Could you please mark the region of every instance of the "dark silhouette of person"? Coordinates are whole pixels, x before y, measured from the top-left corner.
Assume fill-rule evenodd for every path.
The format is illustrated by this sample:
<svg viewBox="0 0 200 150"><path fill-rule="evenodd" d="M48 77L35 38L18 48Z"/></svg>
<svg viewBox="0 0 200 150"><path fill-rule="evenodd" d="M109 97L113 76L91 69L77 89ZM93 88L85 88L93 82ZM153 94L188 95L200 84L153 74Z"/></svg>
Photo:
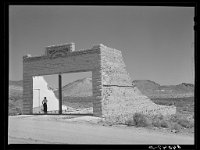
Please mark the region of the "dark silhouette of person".
<svg viewBox="0 0 200 150"><path fill-rule="evenodd" d="M46 114L47 112L47 100L45 96L43 101L42 101L44 113Z"/></svg>

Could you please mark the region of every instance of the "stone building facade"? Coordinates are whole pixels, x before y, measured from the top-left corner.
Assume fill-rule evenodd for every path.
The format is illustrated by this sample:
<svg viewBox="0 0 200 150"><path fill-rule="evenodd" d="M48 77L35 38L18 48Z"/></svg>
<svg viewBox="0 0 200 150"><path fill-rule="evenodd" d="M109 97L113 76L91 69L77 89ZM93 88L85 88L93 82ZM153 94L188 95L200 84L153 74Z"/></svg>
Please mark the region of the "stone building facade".
<svg viewBox="0 0 200 150"><path fill-rule="evenodd" d="M157 105L154 103L147 97L141 94L141 92L133 85L130 77L126 69L125 63L124 63L121 51L111 48L101 44L86 50L75 50L75 46L74 43L66 44L47 47L44 55L37 57L32 57L28 55L23 57L23 114L32 114L33 98L33 83L32 77L37 76L54 74L65 73L92 71L92 82L93 96L92 100L93 104L93 116L106 117L126 116L131 115L137 112L141 112L147 114L156 114L160 113L164 115L170 114L174 114L176 112L176 108L173 106L165 106Z"/></svg>

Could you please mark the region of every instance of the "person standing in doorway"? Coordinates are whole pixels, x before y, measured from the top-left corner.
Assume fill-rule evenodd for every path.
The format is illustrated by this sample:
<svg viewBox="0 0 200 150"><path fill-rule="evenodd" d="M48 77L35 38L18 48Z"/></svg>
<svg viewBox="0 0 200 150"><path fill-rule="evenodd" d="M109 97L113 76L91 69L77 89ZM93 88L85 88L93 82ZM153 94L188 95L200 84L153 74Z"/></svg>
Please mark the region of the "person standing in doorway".
<svg viewBox="0 0 200 150"><path fill-rule="evenodd" d="M46 114L47 112L47 100L45 96L43 100L44 101L42 101L44 113Z"/></svg>

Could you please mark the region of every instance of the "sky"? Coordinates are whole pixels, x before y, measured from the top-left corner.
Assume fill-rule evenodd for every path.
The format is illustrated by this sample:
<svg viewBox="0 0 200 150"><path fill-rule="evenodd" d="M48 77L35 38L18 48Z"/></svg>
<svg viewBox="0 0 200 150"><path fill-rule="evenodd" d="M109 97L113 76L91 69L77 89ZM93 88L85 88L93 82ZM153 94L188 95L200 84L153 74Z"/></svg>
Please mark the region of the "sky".
<svg viewBox="0 0 200 150"><path fill-rule="evenodd" d="M101 43L105 45L122 51L123 59L126 65L126 68L132 80L151 80L162 85L173 85L183 83L194 83L194 31L193 29L194 23L193 19L194 15L194 7L139 6L83 6L51 5L47 6L43 5L22 5L9 5L9 80L23 80L23 64L22 57L27 54L34 56L44 55L46 46L75 42L76 50L89 49L96 45ZM91 73L65 74L63 78L65 83L71 82L79 78L91 76ZM45 77L54 87L57 83L57 75L54 75Z"/></svg>

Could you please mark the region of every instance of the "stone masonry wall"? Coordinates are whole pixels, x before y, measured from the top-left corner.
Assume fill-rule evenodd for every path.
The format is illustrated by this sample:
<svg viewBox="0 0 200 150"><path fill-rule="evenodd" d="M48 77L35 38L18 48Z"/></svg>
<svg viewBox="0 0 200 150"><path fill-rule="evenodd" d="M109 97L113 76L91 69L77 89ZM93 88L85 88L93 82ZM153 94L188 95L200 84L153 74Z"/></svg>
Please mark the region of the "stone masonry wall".
<svg viewBox="0 0 200 150"><path fill-rule="evenodd" d="M26 56L23 57L23 110L23 114L32 114L33 100L33 81L32 77L35 76L47 75L52 74L64 73L79 72L88 71L92 71L92 75L93 97L93 105L94 115L99 116L101 116L101 91L102 87L101 85L100 56L100 49L93 49L77 51L74 51L74 45L72 46L73 50L67 50L67 52L62 53L62 47L66 48L67 46L58 45L59 49L58 50L59 58L55 51L53 54L54 57L48 56L49 55L46 51L45 53L48 54L48 55L38 56L40 57L31 57L30 55ZM51 47L46 50L50 49L52 50L55 47L55 50L57 46L51 46ZM70 46L67 47L70 48Z"/></svg>
<svg viewBox="0 0 200 150"><path fill-rule="evenodd" d="M150 115L160 114L167 115L173 114L176 112L176 108L172 106L164 106L158 105L154 103L147 97L141 94L137 87L133 86L129 75L126 70L124 62L123 63L122 53L118 50L106 47L107 46L102 45L101 47L101 51L102 85L103 89L102 92L103 96L102 101L102 116L105 117L111 117L113 118L121 116L121 118L123 118L132 117L134 113L138 112Z"/></svg>
<svg viewBox="0 0 200 150"><path fill-rule="evenodd" d="M130 77L127 71L126 72L125 64L122 57L121 51L115 49L109 48L105 46L102 46L101 49L101 59L102 67L101 65L102 71L102 84L105 85L109 85L126 86L132 86L131 78Z"/></svg>

